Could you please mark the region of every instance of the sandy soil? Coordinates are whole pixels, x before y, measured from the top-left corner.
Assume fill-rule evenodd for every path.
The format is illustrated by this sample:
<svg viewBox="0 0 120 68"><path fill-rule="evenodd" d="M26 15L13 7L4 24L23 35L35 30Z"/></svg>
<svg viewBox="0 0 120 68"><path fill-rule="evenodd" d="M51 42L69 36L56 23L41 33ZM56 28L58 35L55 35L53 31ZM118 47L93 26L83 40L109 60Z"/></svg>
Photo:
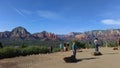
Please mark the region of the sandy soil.
<svg viewBox="0 0 120 68"><path fill-rule="evenodd" d="M50 54L34 55L24 57L20 57L5 59L1 59L0 62L0 68L120 68L120 50L113 50L113 48L100 48L100 50L103 55L99 56L93 56L92 53L94 50L92 49L87 49L81 50L84 52L77 52L77 56L78 62L74 63L65 63L63 59L63 58L71 55L72 53L72 51L64 52L59 52Z"/></svg>

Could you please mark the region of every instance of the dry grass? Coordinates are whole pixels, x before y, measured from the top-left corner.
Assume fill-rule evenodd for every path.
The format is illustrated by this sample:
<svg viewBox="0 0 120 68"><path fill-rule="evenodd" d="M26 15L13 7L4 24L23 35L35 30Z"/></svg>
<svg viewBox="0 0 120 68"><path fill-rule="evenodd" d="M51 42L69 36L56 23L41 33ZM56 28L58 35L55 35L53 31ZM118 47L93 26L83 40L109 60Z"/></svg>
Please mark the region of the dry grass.
<svg viewBox="0 0 120 68"><path fill-rule="evenodd" d="M120 50L113 50L113 48L100 48L100 50L103 55L101 56L94 56L91 54L93 51L93 49L87 49L81 50L84 52L78 52L76 58L77 56L77 60L79 60L75 63L65 63L63 59L64 57L71 56L72 52L72 51L65 52L61 52L49 54L35 55L28 56L24 57L21 56L21 57L10 58L6 59L1 59L0 62L0 68L103 68L101 67L106 68L120 68L120 59L119 61L120 57Z"/></svg>

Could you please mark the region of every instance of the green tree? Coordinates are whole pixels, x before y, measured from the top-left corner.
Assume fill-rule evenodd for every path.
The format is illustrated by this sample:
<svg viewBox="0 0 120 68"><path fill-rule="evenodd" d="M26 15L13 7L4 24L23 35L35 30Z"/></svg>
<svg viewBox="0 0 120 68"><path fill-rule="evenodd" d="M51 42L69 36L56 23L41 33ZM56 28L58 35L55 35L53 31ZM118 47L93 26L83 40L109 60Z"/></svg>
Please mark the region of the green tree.
<svg viewBox="0 0 120 68"><path fill-rule="evenodd" d="M1 42L0 43L0 48L3 48L3 46Z"/></svg>
<svg viewBox="0 0 120 68"><path fill-rule="evenodd" d="M23 42L22 45L19 46L19 48L26 48L27 47Z"/></svg>
<svg viewBox="0 0 120 68"><path fill-rule="evenodd" d="M74 41L78 48L80 49L81 48L85 48L85 43L77 40Z"/></svg>

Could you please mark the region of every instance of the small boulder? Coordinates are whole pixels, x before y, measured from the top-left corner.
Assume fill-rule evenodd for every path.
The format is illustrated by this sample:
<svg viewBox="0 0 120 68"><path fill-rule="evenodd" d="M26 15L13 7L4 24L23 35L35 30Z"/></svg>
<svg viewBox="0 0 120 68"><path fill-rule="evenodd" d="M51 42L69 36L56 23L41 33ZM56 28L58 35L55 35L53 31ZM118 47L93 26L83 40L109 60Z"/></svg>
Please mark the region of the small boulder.
<svg viewBox="0 0 120 68"><path fill-rule="evenodd" d="M63 59L66 63L70 63L77 62L77 60L74 55L69 56L71 57L64 57Z"/></svg>
<svg viewBox="0 0 120 68"><path fill-rule="evenodd" d="M116 47L114 47L113 50L118 50L118 48Z"/></svg>
<svg viewBox="0 0 120 68"><path fill-rule="evenodd" d="M97 56L99 56L103 54L100 52L93 52L92 55Z"/></svg>

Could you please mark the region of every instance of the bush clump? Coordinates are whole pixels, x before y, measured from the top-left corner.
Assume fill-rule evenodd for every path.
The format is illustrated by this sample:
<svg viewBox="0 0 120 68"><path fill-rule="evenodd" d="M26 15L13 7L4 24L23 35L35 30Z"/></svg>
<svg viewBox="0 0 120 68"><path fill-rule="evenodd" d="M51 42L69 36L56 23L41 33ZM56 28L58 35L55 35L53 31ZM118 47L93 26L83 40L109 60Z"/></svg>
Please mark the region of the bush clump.
<svg viewBox="0 0 120 68"><path fill-rule="evenodd" d="M76 43L74 44L78 46L76 47L79 49L83 48L87 48L85 46L85 43L77 40L73 41Z"/></svg>
<svg viewBox="0 0 120 68"><path fill-rule="evenodd" d="M60 50L60 48L55 48L54 47L53 52L59 52Z"/></svg>
<svg viewBox="0 0 120 68"><path fill-rule="evenodd" d="M21 48L9 47L5 47L1 49L0 50L0 59L5 58L9 58L19 56L23 56L35 54L44 54L49 52L49 50L47 48L47 47L40 46L42 47L38 46L27 46L29 47Z"/></svg>
<svg viewBox="0 0 120 68"><path fill-rule="evenodd" d="M9 58L17 56L19 56L20 52L20 50L16 48L12 47L5 47L2 49L0 49L0 58Z"/></svg>

